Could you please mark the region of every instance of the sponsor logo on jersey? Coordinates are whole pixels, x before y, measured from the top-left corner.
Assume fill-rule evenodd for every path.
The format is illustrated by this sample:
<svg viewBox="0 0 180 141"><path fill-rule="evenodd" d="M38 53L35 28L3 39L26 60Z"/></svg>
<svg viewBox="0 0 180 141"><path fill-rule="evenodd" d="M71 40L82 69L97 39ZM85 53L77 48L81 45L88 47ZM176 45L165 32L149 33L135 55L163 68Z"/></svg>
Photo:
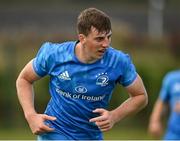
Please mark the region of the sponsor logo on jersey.
<svg viewBox="0 0 180 141"><path fill-rule="evenodd" d="M83 86L77 86L76 88L75 86L75 91L79 93L86 93L87 92L87 88Z"/></svg>
<svg viewBox="0 0 180 141"><path fill-rule="evenodd" d="M104 86L108 85L109 81L108 83L109 79L109 78L107 74L108 73L98 73L100 74L96 75L96 79L97 77L96 81L96 85Z"/></svg>
<svg viewBox="0 0 180 141"><path fill-rule="evenodd" d="M65 80L71 80L71 77L70 79L68 71L65 71L61 73L58 77L59 78Z"/></svg>
<svg viewBox="0 0 180 141"><path fill-rule="evenodd" d="M77 94L64 91L60 90L62 89L56 88L56 92L60 95L66 98L74 99L78 99L90 101L96 102L94 101L100 101L104 100L105 96L105 94L103 95L95 96L91 95Z"/></svg>

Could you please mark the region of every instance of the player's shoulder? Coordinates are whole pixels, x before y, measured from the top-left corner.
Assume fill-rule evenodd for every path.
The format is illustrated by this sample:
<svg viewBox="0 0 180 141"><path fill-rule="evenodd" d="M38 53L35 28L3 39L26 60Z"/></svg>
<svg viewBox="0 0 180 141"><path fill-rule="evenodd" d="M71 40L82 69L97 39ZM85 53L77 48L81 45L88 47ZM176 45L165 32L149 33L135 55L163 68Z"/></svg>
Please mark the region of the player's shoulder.
<svg viewBox="0 0 180 141"><path fill-rule="evenodd" d="M176 79L180 79L180 70L174 70L169 72L165 75L164 80L167 81L171 81Z"/></svg>
<svg viewBox="0 0 180 141"><path fill-rule="evenodd" d="M128 56L130 55L120 50L114 49L116 48L109 47L107 53L107 58L109 58L117 60L121 62L123 62L129 59L130 57Z"/></svg>
<svg viewBox="0 0 180 141"><path fill-rule="evenodd" d="M107 50L107 51L103 58L104 58L103 61L104 59L104 64L106 64L110 67L117 68L115 67L120 68L118 67L126 65L130 62L130 58L129 55L119 50L115 49L111 47L110 46Z"/></svg>
<svg viewBox="0 0 180 141"><path fill-rule="evenodd" d="M70 51L72 48L72 46L76 43L73 41L69 41L65 42L59 43L48 42L44 42L41 47L43 49L41 50L45 50L47 53L51 54L52 53L58 53L66 51Z"/></svg>
<svg viewBox="0 0 180 141"><path fill-rule="evenodd" d="M118 50L112 47L109 47L108 50L108 55L110 56L115 55L115 56L123 58L128 56L128 54L120 50Z"/></svg>

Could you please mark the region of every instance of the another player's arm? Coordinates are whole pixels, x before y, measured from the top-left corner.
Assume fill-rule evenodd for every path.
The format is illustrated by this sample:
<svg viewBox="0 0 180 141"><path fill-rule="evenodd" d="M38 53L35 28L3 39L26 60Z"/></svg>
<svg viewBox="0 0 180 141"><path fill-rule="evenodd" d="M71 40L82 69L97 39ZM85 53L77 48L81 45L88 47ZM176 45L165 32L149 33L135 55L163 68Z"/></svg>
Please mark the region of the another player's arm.
<svg viewBox="0 0 180 141"><path fill-rule="evenodd" d="M151 135L156 138L160 138L163 132L162 124L161 120L162 122L162 118L163 112L166 106L168 106L161 100L159 98L156 102L150 118L149 124L149 128L148 130Z"/></svg>
<svg viewBox="0 0 180 141"><path fill-rule="evenodd" d="M34 72L32 60L23 68L23 69L19 75L16 82L17 93L19 101L23 109L25 117L31 129L34 134L39 134L43 132L48 132L54 130L46 125L44 123L45 120L55 120L55 117L53 117L43 114L38 114L35 109L34 106L34 97L33 82L34 82L40 79L42 77L40 77Z"/></svg>
<svg viewBox="0 0 180 141"><path fill-rule="evenodd" d="M100 131L106 131L112 128L115 123L119 121L128 116L136 113L146 106L148 102L148 99L147 94L144 85L139 75L137 75L137 77L132 84L131 84L127 87L126 88L128 92L130 97L118 107L115 109L111 111L108 111L104 109L97 109L92 112L99 113L101 116L91 119L90 118L90 122L95 122L97 126L102 130Z"/></svg>

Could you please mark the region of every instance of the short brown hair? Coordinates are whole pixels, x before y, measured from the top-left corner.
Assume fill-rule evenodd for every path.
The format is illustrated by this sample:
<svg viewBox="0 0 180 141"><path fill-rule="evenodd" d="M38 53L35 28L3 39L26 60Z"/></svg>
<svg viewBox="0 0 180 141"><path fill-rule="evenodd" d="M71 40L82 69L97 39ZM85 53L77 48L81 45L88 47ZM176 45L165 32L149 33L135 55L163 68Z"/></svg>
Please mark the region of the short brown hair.
<svg viewBox="0 0 180 141"><path fill-rule="evenodd" d="M108 33L111 29L111 24L109 16L103 12L95 8L89 8L84 10L79 14L79 15L77 19L77 30L78 34L83 34L87 36L90 32L91 31L91 27L95 27L98 31L99 32L104 32Z"/></svg>

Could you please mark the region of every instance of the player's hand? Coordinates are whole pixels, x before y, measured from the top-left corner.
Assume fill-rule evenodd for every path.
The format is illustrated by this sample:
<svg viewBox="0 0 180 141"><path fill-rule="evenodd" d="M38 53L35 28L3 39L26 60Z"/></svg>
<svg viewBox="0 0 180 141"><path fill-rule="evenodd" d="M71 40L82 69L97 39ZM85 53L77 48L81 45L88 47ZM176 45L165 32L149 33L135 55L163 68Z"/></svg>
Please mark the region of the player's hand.
<svg viewBox="0 0 180 141"><path fill-rule="evenodd" d="M107 131L111 129L113 127L114 123L112 113L110 111L100 108L98 109L96 109L92 112L97 113L101 114L100 115L100 116L93 118L88 121L92 122L96 122L95 123L99 128L101 131Z"/></svg>
<svg viewBox="0 0 180 141"><path fill-rule="evenodd" d="M151 122L149 125L148 132L149 130L149 132L154 138L159 139L161 136L163 132L161 123L157 122Z"/></svg>
<svg viewBox="0 0 180 141"><path fill-rule="evenodd" d="M44 121L49 120L56 120L56 117L45 115L47 114L40 114L34 113L36 114L32 114L30 115L26 118L31 129L32 133L37 135L41 134L45 132L50 132L54 130L54 129L49 127L49 126L44 123Z"/></svg>

